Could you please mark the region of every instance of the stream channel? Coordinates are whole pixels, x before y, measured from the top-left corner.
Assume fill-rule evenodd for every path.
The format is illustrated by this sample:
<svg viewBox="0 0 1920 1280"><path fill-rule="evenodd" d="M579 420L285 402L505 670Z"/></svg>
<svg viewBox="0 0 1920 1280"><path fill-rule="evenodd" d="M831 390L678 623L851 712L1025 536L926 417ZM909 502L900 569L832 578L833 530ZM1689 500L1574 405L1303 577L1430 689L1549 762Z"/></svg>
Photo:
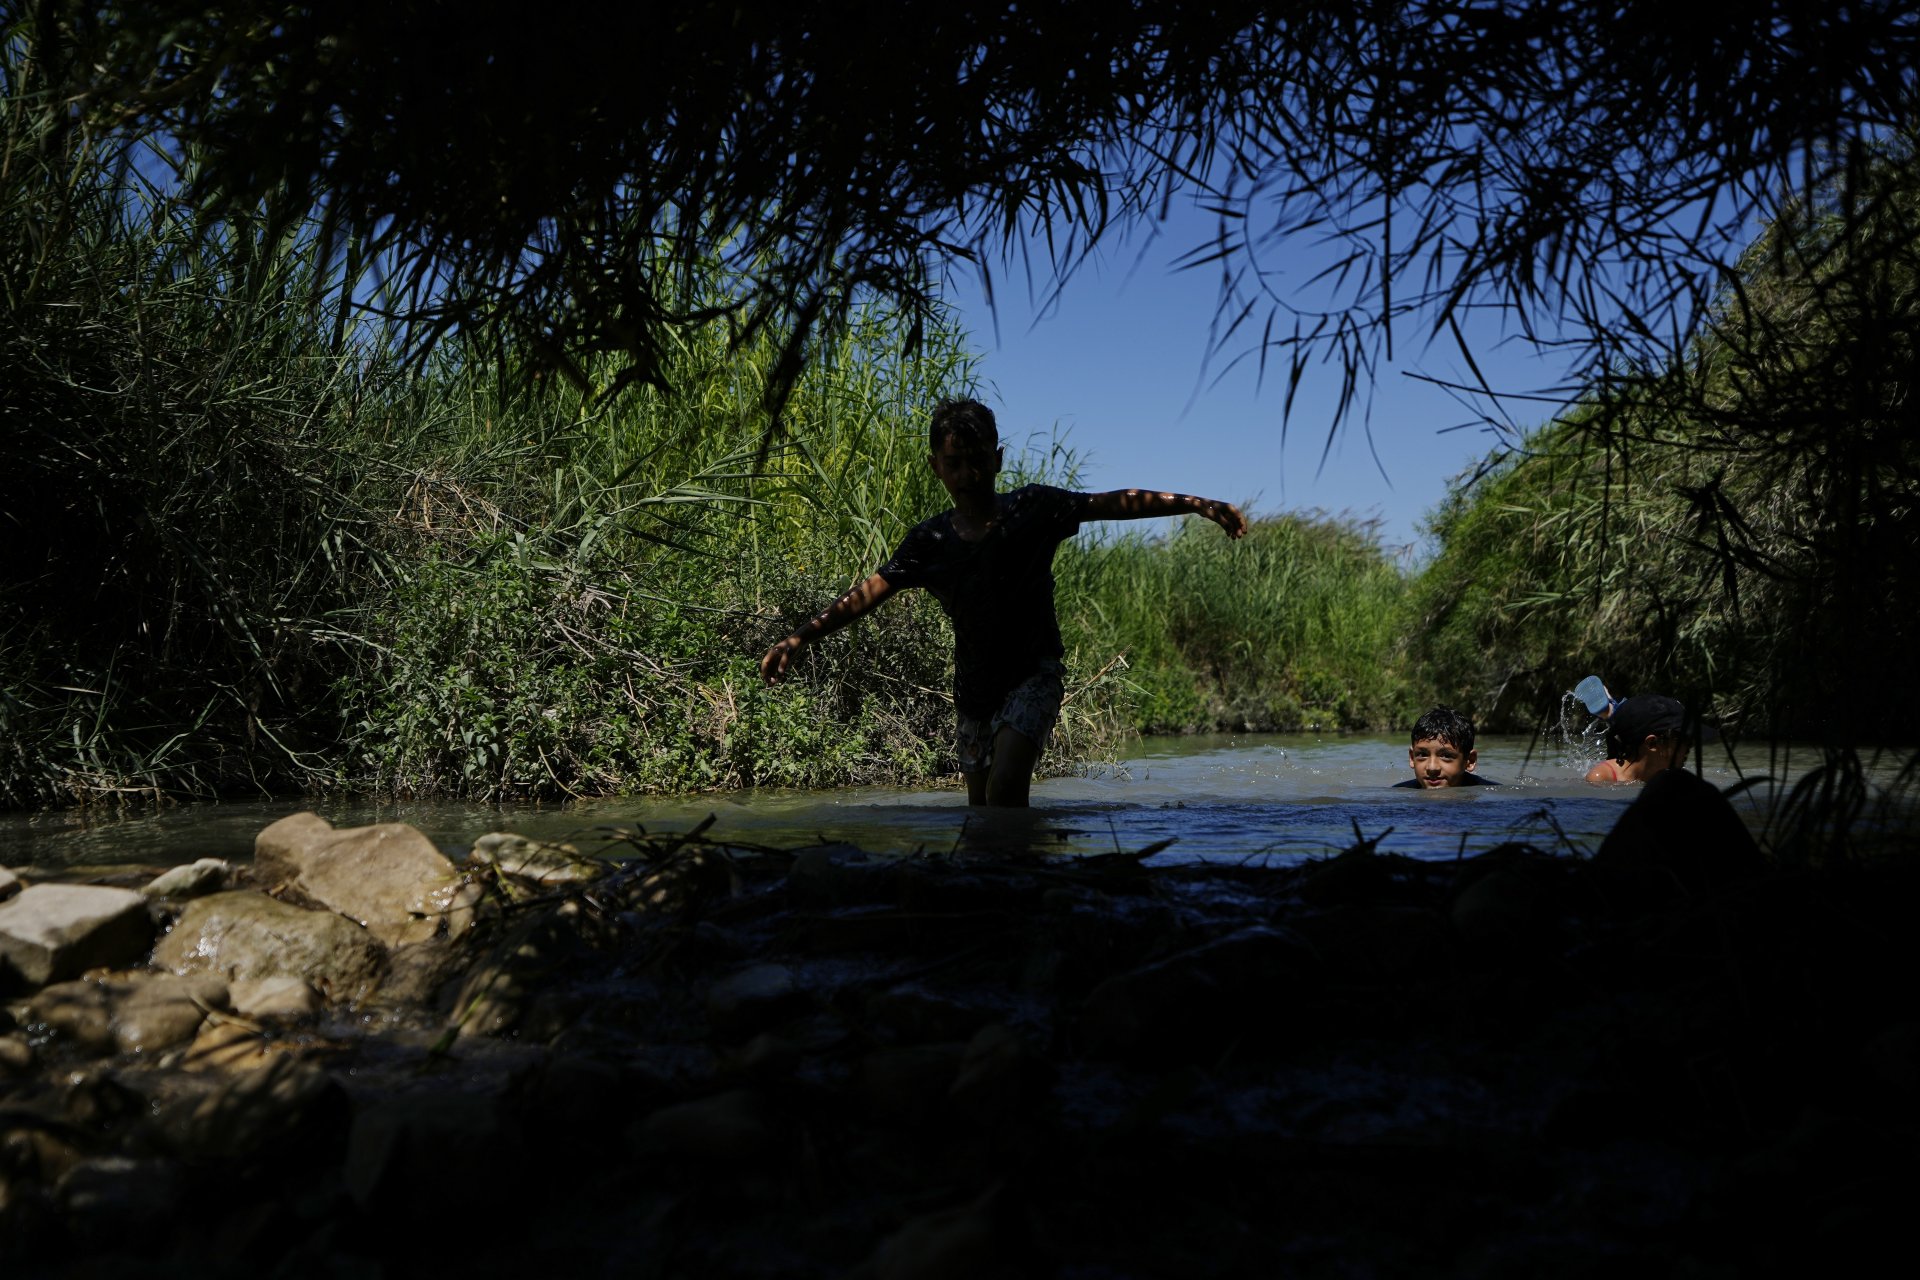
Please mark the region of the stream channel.
<svg viewBox="0 0 1920 1280"><path fill-rule="evenodd" d="M1404 736L1253 735L1144 738L1118 763L1036 782L1030 811L969 810L958 787L923 790L872 787L817 791L761 791L583 800L547 805L287 799L0 814L0 865L71 875L93 867L167 866L208 856L247 861L257 831L280 817L309 807L339 826L401 820L417 826L444 849L459 850L487 831L509 830L619 857L624 833L638 828L654 836L691 830L711 815L710 839L785 848L840 841L877 854L966 853L1062 856L1133 853L1167 842L1154 861L1292 862L1350 847L1357 831L1386 851L1429 860L1450 859L1521 839L1545 850L1594 849L1639 788L1595 788L1582 782L1583 753L1522 735L1481 737L1478 772L1507 785L1429 792L1391 787L1409 777ZM1704 776L1724 789L1742 776L1721 746L1708 744ZM1735 798L1736 807L1757 831L1766 819L1762 788Z"/></svg>

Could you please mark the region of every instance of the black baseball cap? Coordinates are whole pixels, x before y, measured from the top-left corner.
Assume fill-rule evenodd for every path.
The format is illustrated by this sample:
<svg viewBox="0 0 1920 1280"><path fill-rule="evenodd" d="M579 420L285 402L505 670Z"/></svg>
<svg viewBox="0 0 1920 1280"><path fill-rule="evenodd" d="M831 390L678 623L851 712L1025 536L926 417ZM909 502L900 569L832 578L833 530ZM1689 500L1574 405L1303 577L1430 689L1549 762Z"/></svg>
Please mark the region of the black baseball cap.
<svg viewBox="0 0 1920 1280"><path fill-rule="evenodd" d="M1649 735L1660 736L1686 732L1692 725L1684 704L1673 698L1656 694L1641 694L1626 698L1616 705L1608 722L1605 747L1611 759L1626 759Z"/></svg>

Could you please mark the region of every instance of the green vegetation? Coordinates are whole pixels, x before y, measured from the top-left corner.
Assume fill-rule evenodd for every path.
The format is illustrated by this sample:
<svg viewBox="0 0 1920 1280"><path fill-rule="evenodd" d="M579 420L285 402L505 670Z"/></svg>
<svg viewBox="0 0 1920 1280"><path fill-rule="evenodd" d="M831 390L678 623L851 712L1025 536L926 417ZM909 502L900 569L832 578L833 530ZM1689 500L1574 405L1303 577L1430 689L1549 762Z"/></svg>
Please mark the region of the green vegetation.
<svg viewBox="0 0 1920 1280"><path fill-rule="evenodd" d="M1920 435L1913 431L1913 399L1920 334L1920 167L1910 138L1889 143L1847 189L1826 189L1788 207L1749 251L1685 362L1599 386L1572 415L1543 429L1446 504L1431 523L1442 550L1418 585L1418 629L1426 637L1420 678L1496 723L1525 725L1585 671L1603 671L1616 689L1671 688L1746 736L1910 743L1919 704L1902 672L1917 640L1913 598L1920 574Z"/></svg>
<svg viewBox="0 0 1920 1280"><path fill-rule="evenodd" d="M121 796L336 789L491 797L930 779L949 769L948 633L933 601L914 592L805 657L795 679L764 689L755 664L767 645L882 559L908 525L945 504L924 456L926 407L971 385L962 337L945 323L910 334L911 318L871 305L807 358L775 428L765 396L785 340L729 326L724 274L679 279L676 306L714 315L662 353L663 385L607 394L618 369L588 365L581 383L530 382L451 343L415 365L397 332L346 308L359 269L353 245L331 249L322 228L231 216L212 233L176 196L192 174L161 151L52 128L23 67L9 62L0 207L5 496L10 551L0 586L0 805L36 805ZM1384 614L1398 578L1361 529L1275 519L1236 550L1217 537L1095 542L1062 555L1061 597L1076 677L1053 757L1058 765L1109 752L1129 728L1372 724L1390 712L1379 660L1393 636ZM1057 444L1026 478L1070 481L1074 459Z"/></svg>
<svg viewBox="0 0 1920 1280"><path fill-rule="evenodd" d="M1401 672L1408 579L1381 550L1369 527L1334 519L1290 516L1255 520L1245 540L1231 543L1209 524L1189 520L1164 540L1135 534L1069 547L1056 566L1064 632L1076 671L1096 671L1120 654L1126 664L1114 700L1121 716L1136 730L1148 732L1384 729L1404 722L1417 699Z"/></svg>
<svg viewBox="0 0 1920 1280"><path fill-rule="evenodd" d="M171 195L180 178L161 154L50 130L22 66L8 63L0 195L0 337L8 550L0 590L0 805L33 805L103 797L342 787L486 795L926 776L940 707L922 689L943 684L937 618L915 602L811 666L807 682L764 693L752 675L753 657L931 502L932 477L895 462L921 406L966 376L954 334L929 334L917 359L903 360L901 328L881 312L856 317L833 350L817 350L787 412L798 446L771 451L762 394L775 341L736 346L718 319L672 352L679 395L641 390L612 401L574 386L509 396L497 371L447 348L423 370L408 369L394 334L340 310L350 254L329 254L317 228L232 218L214 238Z"/></svg>
<svg viewBox="0 0 1920 1280"><path fill-rule="evenodd" d="M442 343L426 358L350 298L368 288L359 249L314 225L230 213L214 225L179 200L192 164L54 125L26 70L10 60L0 122L0 449L8 555L0 560L0 805L36 805L117 796L325 789L492 797L932 779L948 769L947 632L933 602L913 592L806 656L792 681L767 690L754 671L764 647L881 560L909 524L944 504L923 456L926 407L972 386L965 339L946 322L870 302L785 372L792 334L733 324L725 272L668 272L678 313L706 316L655 354L660 385L627 386L616 361L577 363L578 381L529 379L514 349ZM1386 558L1366 527L1326 518L1268 517L1239 545L1198 524L1151 537L1096 531L1062 552L1056 569L1073 681L1053 765L1110 753L1130 730L1386 729L1440 699L1495 727L1530 727L1588 669L1625 688L1668 687L1746 732L1910 736L1913 694L1879 687L1910 650L1920 464L1909 419L1917 324L1916 165L1903 145L1855 181L1790 208L1753 249L1685 363L1614 379L1453 498L1432 520L1440 551L1416 579ZM1073 456L1056 443L1026 477L1072 483Z"/></svg>

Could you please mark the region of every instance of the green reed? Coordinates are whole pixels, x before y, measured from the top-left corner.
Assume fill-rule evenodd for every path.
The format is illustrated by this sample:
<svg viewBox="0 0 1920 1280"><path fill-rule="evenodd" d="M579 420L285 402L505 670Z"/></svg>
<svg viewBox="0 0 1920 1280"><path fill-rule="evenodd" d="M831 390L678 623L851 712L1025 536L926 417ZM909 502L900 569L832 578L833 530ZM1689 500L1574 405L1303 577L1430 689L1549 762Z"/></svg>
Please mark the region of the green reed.
<svg viewBox="0 0 1920 1280"><path fill-rule="evenodd" d="M1400 723L1419 699L1400 674L1408 579L1381 549L1369 525L1337 518L1289 516L1255 519L1245 540L1230 542L1212 524L1187 518L1164 539L1130 533L1091 541L1063 553L1059 566L1064 630L1082 668L1096 671L1117 657L1114 682L1126 691L1118 702L1132 725L1148 732L1381 729Z"/></svg>

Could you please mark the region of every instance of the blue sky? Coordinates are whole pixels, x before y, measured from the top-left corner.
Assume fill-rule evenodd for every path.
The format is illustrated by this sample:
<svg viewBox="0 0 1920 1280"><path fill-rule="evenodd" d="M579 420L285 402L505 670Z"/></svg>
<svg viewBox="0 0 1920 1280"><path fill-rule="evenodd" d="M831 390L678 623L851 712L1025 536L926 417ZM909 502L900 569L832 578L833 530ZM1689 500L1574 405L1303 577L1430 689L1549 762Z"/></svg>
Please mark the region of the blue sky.
<svg viewBox="0 0 1920 1280"><path fill-rule="evenodd" d="M1397 367L1372 382L1370 414L1352 414L1321 463L1341 384L1337 368L1308 371L1282 445L1283 368L1261 387L1253 360L1220 375L1222 360L1206 363L1219 286L1215 268L1176 272L1172 263L1212 232L1211 215L1177 207L1152 243L1116 244L1082 269L1047 315L1038 315L1020 269L995 271L998 329L974 278L957 279L949 296L981 357L978 372L1009 446L1059 431L1083 461L1085 488L1155 487L1245 502L1261 513L1318 509L1380 519L1382 542L1393 549L1417 544L1421 518L1439 502L1449 481L1499 443L1477 408L1407 374L1412 370L1449 381L1472 381L1451 342L1421 349L1424 332L1396 330ZM1529 392L1561 383L1562 369L1503 338L1499 322L1489 319L1466 331L1479 366L1495 389ZM1551 417L1552 405L1509 401L1505 411L1523 428ZM1289 273L1304 290L1326 255L1307 244Z"/></svg>

